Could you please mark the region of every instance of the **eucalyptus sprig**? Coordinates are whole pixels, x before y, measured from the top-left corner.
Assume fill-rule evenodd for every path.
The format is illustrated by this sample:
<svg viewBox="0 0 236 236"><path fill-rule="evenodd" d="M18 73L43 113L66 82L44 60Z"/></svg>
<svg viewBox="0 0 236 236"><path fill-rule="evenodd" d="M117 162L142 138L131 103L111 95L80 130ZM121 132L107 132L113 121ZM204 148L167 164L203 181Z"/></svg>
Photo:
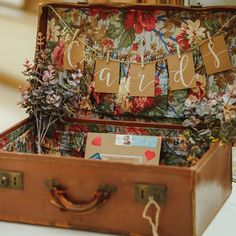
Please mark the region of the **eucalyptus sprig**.
<svg viewBox="0 0 236 236"><path fill-rule="evenodd" d="M27 78L28 86L20 88L21 100L19 104L21 107L26 108L26 112L35 117L37 132L36 142L37 150L40 155L43 152L42 145L44 139L51 125L64 116L70 116L74 112L69 109L71 104L77 101L79 104L80 98L80 80L83 76L83 74L79 69L73 73L65 72L59 72L54 66L51 60L51 56L50 50L43 48L44 44L44 39L39 32L37 40L38 48L36 52L34 63L32 64L27 60L24 65L25 69L23 73Z"/></svg>
<svg viewBox="0 0 236 236"><path fill-rule="evenodd" d="M184 126L189 128L191 131L190 135L186 135L186 137L189 141L189 142L195 146L201 147L204 143L207 144L213 143L217 141L221 141L223 143L234 143L236 140L236 84L229 84L227 90L223 96L218 95L215 93L209 93L207 97L200 100L196 96L192 95L189 96L185 103L185 116L186 118L183 123ZM198 154L190 152L191 157L195 158ZM193 136L193 133L198 134Z"/></svg>

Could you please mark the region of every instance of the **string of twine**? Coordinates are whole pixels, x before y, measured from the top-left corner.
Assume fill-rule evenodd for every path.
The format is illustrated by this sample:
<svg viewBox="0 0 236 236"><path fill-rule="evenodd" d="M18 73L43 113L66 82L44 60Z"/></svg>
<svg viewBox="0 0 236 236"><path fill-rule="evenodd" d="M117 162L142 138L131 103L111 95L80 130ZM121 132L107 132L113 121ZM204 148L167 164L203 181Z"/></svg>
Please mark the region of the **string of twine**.
<svg viewBox="0 0 236 236"><path fill-rule="evenodd" d="M56 10L50 5L49 4L49 8L52 10L62 23L67 29L71 35L72 37L73 35L73 40L72 40L73 42L76 38L78 33L78 31L77 29L74 33L68 25L62 18ZM97 54L99 53L93 48L86 43L82 40L79 38L77 38L77 40L84 44L87 47Z"/></svg>
<svg viewBox="0 0 236 236"><path fill-rule="evenodd" d="M81 39L77 37L78 35L79 29L75 30L75 32L73 32L66 22L65 22L57 11L50 5L49 6L49 7L54 13L62 23L67 29L71 35L72 36L72 42L76 40L76 39L83 44L88 48L92 50L95 54L99 55L99 52L97 51ZM190 52L200 48L200 46L209 41L211 42L212 38L213 38L220 34L225 27L233 20L236 18L236 14L229 19L229 20L225 22L219 30L213 35L204 40L203 40L197 45L186 51L189 52ZM134 64L142 64L142 66L145 64L155 63L158 62L165 61L166 57L164 57L159 59L144 63L143 60L141 63L137 62L131 62ZM113 61L122 63L126 62L124 60L112 59L109 58L110 61ZM131 63L129 60L128 63ZM137 55L139 55L138 53ZM177 45L178 47L178 44ZM109 52L110 54L110 51Z"/></svg>
<svg viewBox="0 0 236 236"><path fill-rule="evenodd" d="M220 29L213 35L204 40L197 45L195 47L191 48L191 52L192 51L198 48L205 43L209 41L211 41L211 39L215 37L221 33L224 28L234 19L236 18L236 15L235 15L232 17L227 21L226 20L226 24L225 22Z"/></svg>
<svg viewBox="0 0 236 236"><path fill-rule="evenodd" d="M160 208L159 204L155 201L153 197L149 197L149 200L144 209L142 215L143 218L148 221L151 226L152 230L152 235L155 236L159 236L158 231L159 222L160 214ZM147 213L149 209L152 205L156 208L155 220L154 223L151 217L147 215Z"/></svg>

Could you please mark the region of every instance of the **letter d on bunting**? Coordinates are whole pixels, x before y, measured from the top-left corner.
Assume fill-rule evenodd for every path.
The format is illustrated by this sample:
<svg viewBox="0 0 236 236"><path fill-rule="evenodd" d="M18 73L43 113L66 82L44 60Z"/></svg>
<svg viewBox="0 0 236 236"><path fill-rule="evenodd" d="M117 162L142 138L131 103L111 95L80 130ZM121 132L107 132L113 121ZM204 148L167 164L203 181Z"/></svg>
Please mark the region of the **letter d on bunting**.
<svg viewBox="0 0 236 236"><path fill-rule="evenodd" d="M196 78L194 68L193 57L192 53L185 53L187 54L182 54L180 59L177 55L172 55L167 57L169 76L169 86L171 90L175 90L186 89L196 87Z"/></svg>

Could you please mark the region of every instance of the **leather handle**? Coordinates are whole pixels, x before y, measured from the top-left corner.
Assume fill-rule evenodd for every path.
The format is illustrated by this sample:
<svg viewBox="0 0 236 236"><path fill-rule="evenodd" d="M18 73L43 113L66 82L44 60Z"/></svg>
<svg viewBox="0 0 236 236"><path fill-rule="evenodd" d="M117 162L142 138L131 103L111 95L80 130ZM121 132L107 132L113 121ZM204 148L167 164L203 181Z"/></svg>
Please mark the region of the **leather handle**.
<svg viewBox="0 0 236 236"><path fill-rule="evenodd" d="M97 209L103 205L105 201L109 199L111 197L112 193L116 191L116 187L115 187L111 185L104 185L99 187L98 189L90 199L86 200L72 200L72 197L70 197L67 190L62 185L55 181L49 181L49 188L51 195L52 198L50 202L55 206L62 210L69 211L71 211L79 213L88 213Z"/></svg>

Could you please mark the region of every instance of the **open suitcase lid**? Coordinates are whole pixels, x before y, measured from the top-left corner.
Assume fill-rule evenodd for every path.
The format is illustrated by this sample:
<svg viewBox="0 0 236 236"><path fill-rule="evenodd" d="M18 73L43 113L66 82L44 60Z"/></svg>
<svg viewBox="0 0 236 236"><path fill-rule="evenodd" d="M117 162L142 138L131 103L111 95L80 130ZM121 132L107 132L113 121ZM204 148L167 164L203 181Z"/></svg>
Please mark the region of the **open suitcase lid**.
<svg viewBox="0 0 236 236"><path fill-rule="evenodd" d="M48 87L47 96L42 103L41 109L47 110L49 106L53 105L57 107L60 103L67 102L63 108L68 117L93 119L100 118L105 119L145 121L167 121L171 123L182 122L183 118L190 115L193 111L200 117L213 112L218 113L217 106L222 107L228 96L235 88L236 42L235 38L236 32L236 8L228 6L199 8L195 8L160 5L148 5L140 4L136 5L116 4L109 5L89 4L48 3L41 5L38 27L37 49L47 48L42 73L42 78ZM55 91L53 87L57 81L65 83L64 91ZM72 99L68 99L70 91L76 87L76 94ZM40 86L33 85L36 96ZM198 121L187 119L189 123ZM210 107L212 111L203 108ZM219 101L219 94L223 101Z"/></svg>

